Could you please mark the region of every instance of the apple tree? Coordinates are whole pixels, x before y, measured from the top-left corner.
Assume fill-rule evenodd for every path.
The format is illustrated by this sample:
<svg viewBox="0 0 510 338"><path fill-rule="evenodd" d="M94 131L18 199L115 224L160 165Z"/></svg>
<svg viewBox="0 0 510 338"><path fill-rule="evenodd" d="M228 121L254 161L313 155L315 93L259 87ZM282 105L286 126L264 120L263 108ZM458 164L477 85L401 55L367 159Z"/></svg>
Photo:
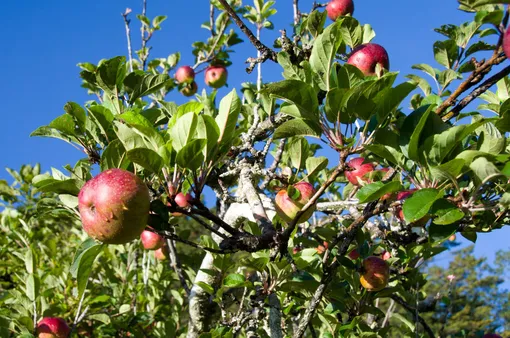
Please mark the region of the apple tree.
<svg viewBox="0 0 510 338"><path fill-rule="evenodd" d="M293 32L283 31L272 45L263 44L264 29L273 29L274 1L210 0L209 39L193 43L194 65L180 65L180 52L161 58L153 56L149 41L164 25L165 16L147 17L144 3L140 16L142 46L132 53L130 8L122 14L127 34L128 55L80 65L83 85L94 98L83 104L67 102L61 115L31 135L62 139L87 155L75 165L30 179L39 193L53 196L40 202L31 215L14 218L11 254L16 263L16 279L22 287L7 292L0 315L4 332L31 337L47 330L55 337L72 335L99 337L372 337L401 336L434 337L438 335L419 310L429 295L424 291L428 276L420 269L423 264L448 248L447 239L456 233L476 243L477 233L496 231L508 223L510 160L507 134L510 130L510 66L505 66L510 43L504 31L509 17L503 0L460 0L460 10L472 13L472 21L457 25L448 24L435 29L443 37L432 46L437 65L415 64L423 76L410 74L400 83L385 47L378 44L371 26L356 20L353 0L334 0L327 4L307 4L294 0ZM247 60L247 73L257 70L257 83L228 83L229 57L239 43L253 45L253 56ZM36 221L46 213L63 215L50 231L41 226L36 229L67 239L57 247L33 237L27 219ZM263 64L272 62L281 65L281 81L267 83L262 81ZM45 251L54 249L52 271L44 270ZM69 327L45 325L46 318L63 318ZM168 98L175 94L191 98L179 106ZM208 88L200 89L195 78L203 72ZM221 98L216 90L227 84L234 89ZM448 294L441 294L437 306L448 304ZM473 330L456 336L489 335ZM386 311L389 300L402 311Z"/></svg>

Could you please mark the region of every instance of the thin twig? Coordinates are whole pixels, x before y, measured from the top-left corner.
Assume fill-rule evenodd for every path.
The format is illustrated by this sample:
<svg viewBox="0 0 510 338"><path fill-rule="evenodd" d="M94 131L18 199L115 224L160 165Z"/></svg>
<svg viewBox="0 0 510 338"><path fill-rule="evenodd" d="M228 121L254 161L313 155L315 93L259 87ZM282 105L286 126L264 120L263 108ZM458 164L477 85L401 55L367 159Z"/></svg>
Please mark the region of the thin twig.
<svg viewBox="0 0 510 338"><path fill-rule="evenodd" d="M262 43L244 23L237 14L234 9L230 6L226 0L218 0L232 19L241 30L248 38L252 44L256 47L256 49L260 52L261 56L258 60L259 62L263 62L269 59L277 63L277 56L276 52Z"/></svg>
<svg viewBox="0 0 510 338"><path fill-rule="evenodd" d="M298 22L299 24L301 14L299 10L299 0L293 0L293 4L294 20L294 25L298 25Z"/></svg>
<svg viewBox="0 0 510 338"><path fill-rule="evenodd" d="M404 308L415 316L415 319L420 322L425 330L429 336L429 337L434 338L435 336L431 328L421 316L417 315L414 308L405 302L405 300L396 295L392 295L391 298L392 299L399 304L404 307Z"/></svg>
<svg viewBox="0 0 510 338"><path fill-rule="evenodd" d="M130 8L126 8L125 12L121 14L124 19L126 33L127 41L128 53L130 69L130 72L133 72L133 64L131 40L130 31L130 26L129 26L131 21L128 17L132 10Z"/></svg>
<svg viewBox="0 0 510 338"><path fill-rule="evenodd" d="M173 269L178 276L181 284L185 291L188 296L190 292L190 290L185 279L181 263L177 255L177 252L175 246L174 240L170 239L167 239L167 243L169 250L170 264Z"/></svg>

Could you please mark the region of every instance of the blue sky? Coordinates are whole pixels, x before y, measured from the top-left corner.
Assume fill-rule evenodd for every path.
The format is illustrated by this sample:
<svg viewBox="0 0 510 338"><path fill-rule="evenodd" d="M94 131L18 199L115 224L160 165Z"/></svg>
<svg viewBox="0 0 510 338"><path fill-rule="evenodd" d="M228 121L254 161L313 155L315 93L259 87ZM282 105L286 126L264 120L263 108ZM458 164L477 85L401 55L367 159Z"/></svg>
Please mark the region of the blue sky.
<svg viewBox="0 0 510 338"><path fill-rule="evenodd" d="M124 26L120 13L127 7L132 8L132 32L134 49L138 49L140 31L134 14L140 13L142 0L44 0L26 0L22 1L3 1L0 5L0 17L4 30L0 37L0 63L3 67L0 88L3 98L0 113L2 120L0 127L0 167L19 168L22 164L40 162L46 171L53 166L59 168L68 163L73 163L85 156L63 141L41 138L28 138L29 133L64 112L62 108L67 101L74 101L82 104L90 98L80 86L79 70L75 65L80 62L97 63L100 59L127 54ZM355 17L362 23L370 23L377 34L374 41L384 46L390 55L391 69L402 71L398 81L403 81L403 75L413 72L411 65L419 63L427 63L437 67L434 61L432 50L433 42L442 37L432 30L446 23L460 24L470 19L471 15L457 10L457 0L433 0L425 1L393 0L384 2L369 0L355 0ZM152 57L165 57L177 51L182 53L182 64L194 64L190 45L197 40L206 40L208 32L199 26L208 19L208 2L204 0L148 0L147 16L168 15L167 19L151 41ZM246 58L257 54L250 44L236 47L232 60L234 64L229 70L229 88L238 88L242 82L255 81L255 72L248 76L244 71ZM480 235L476 247L476 254L493 257L495 250L509 248L510 227L493 233ZM275 31L263 31L262 41L270 46L278 34L279 28L291 31L292 13L291 1L278 0L276 7L279 13L274 17ZM264 81L274 81L281 79L281 69L277 65L266 63L263 68ZM171 93L167 99L182 103L184 98L177 93ZM301 0L302 11L309 11L312 0ZM8 174L0 169L0 179L8 179ZM199 90L205 87L200 74L198 80ZM220 95L224 94L228 89L222 89Z"/></svg>

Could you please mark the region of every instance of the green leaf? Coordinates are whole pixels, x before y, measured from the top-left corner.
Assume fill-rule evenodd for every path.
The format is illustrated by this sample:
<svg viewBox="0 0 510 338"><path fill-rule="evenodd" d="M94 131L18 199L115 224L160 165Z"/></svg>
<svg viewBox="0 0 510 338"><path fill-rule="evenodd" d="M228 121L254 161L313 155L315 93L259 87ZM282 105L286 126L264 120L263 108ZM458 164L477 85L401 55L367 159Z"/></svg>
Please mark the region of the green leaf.
<svg viewBox="0 0 510 338"><path fill-rule="evenodd" d="M207 146L207 140L203 139L194 139L185 145L182 149L178 151L176 159L177 164L182 168L186 168L193 171L197 170L201 166L204 161L204 156L202 150Z"/></svg>
<svg viewBox="0 0 510 338"><path fill-rule="evenodd" d="M332 87L331 72L336 53L342 41L339 31L339 23L335 22L327 27L322 34L315 39L309 62L319 81L319 88L325 91L329 91Z"/></svg>
<svg viewBox="0 0 510 338"><path fill-rule="evenodd" d="M77 144L79 143L76 137L67 135L62 133L55 129L47 126L42 126L33 131L30 135L30 137L38 136L43 137L47 137L60 139L65 141L70 144L76 143Z"/></svg>
<svg viewBox="0 0 510 338"><path fill-rule="evenodd" d="M169 75L165 74L160 74L156 75L152 74L147 74L142 71L131 72L124 80L124 83L126 90L129 95L129 103L132 104L139 98L149 95L157 91L165 86L165 85L170 79Z"/></svg>
<svg viewBox="0 0 510 338"><path fill-rule="evenodd" d="M207 145L204 149L204 155L206 160L210 160L214 159L215 152L217 148L217 142L219 138L220 134L220 130L213 117L206 115L200 115L198 118L197 129L197 137L201 139L207 139Z"/></svg>
<svg viewBox="0 0 510 338"><path fill-rule="evenodd" d="M287 145L288 149L288 153L291 161L292 166L299 171L305 165L305 161L308 156L309 150L309 145L305 138L301 137L297 137L289 140Z"/></svg>
<svg viewBox="0 0 510 338"><path fill-rule="evenodd" d="M229 143L233 137L239 115L241 111L241 101L234 89L228 95L223 98L220 102L218 114L215 120L219 128L220 134L218 139L218 143L222 144Z"/></svg>
<svg viewBox="0 0 510 338"><path fill-rule="evenodd" d="M118 138L124 146L126 150L130 150L140 148L147 148L147 145L142 136L138 133L132 128L118 121L114 121L114 125L116 126L116 133Z"/></svg>
<svg viewBox="0 0 510 338"><path fill-rule="evenodd" d="M114 119L114 116L111 111L107 108L103 106L99 105L94 105L87 108L89 113L90 120L94 122L94 123L111 142L115 137L115 135L113 131L113 127L112 123Z"/></svg>
<svg viewBox="0 0 510 338"><path fill-rule="evenodd" d="M223 282L223 285L229 287L235 287L244 286L245 278L242 274L233 273L235 274L230 274L226 276Z"/></svg>
<svg viewBox="0 0 510 338"><path fill-rule="evenodd" d="M214 295L215 293L214 288L211 286L201 281L195 283L200 287L207 293L210 295Z"/></svg>
<svg viewBox="0 0 510 338"><path fill-rule="evenodd" d="M489 177L493 176L502 175L496 166L485 157L479 157L473 161L469 166L472 171L473 171L480 181L483 181Z"/></svg>
<svg viewBox="0 0 510 338"><path fill-rule="evenodd" d="M36 188L40 191L45 192L53 192L59 194L67 194L77 196L83 184L82 180L73 179L61 180L57 180L43 175L39 175L34 178L32 182Z"/></svg>
<svg viewBox="0 0 510 338"><path fill-rule="evenodd" d="M294 119L285 122L276 129L273 136L275 140L277 139L286 138L294 136L311 136L319 138L321 134L320 126L313 122L308 120L298 119Z"/></svg>
<svg viewBox="0 0 510 338"><path fill-rule="evenodd" d="M126 150L120 140L117 139L113 141L106 147L101 156L101 161L100 163L101 171L104 171L108 169L115 168L127 169L131 163L128 159L126 154Z"/></svg>
<svg viewBox="0 0 510 338"><path fill-rule="evenodd" d="M194 112L188 112L178 118L176 123L172 128L170 134L172 138L172 146L177 152L181 149L192 139L194 135L196 130L198 117Z"/></svg>
<svg viewBox="0 0 510 338"><path fill-rule="evenodd" d="M402 126L403 133L401 133L401 147L404 153L411 159L418 162L420 161L418 150L420 144L420 140L422 139L421 135L434 107L431 105L427 106L421 107L406 117Z"/></svg>
<svg viewBox="0 0 510 338"><path fill-rule="evenodd" d="M84 133L86 128L85 129L87 119L85 111L79 104L72 102L67 102L64 106L64 111L68 114L73 117L75 122L79 129L81 133Z"/></svg>
<svg viewBox="0 0 510 338"><path fill-rule="evenodd" d="M352 49L359 45L363 42L363 30L360 24L355 18L351 17L344 17L340 22L340 26L339 30L342 37L344 43Z"/></svg>
<svg viewBox="0 0 510 338"><path fill-rule="evenodd" d="M449 69L452 68L455 61L458 57L459 50L456 41L452 40L447 40L443 41L439 41L435 42L433 48L434 52L434 56L437 62Z"/></svg>
<svg viewBox="0 0 510 338"><path fill-rule="evenodd" d="M111 322L110 316L108 314L102 313L98 313L94 314L91 314L86 317L90 320L97 321L98 321L104 324L109 325Z"/></svg>
<svg viewBox="0 0 510 338"><path fill-rule="evenodd" d="M32 273L29 273L25 283L26 289L25 291L27 296L29 300L34 301L38 298L39 294L40 285L39 278Z"/></svg>
<svg viewBox="0 0 510 338"><path fill-rule="evenodd" d="M317 38L318 35L321 34L324 28L324 25L327 19L327 15L326 11L324 11L314 10L308 17L306 21L307 25L307 28L314 38Z"/></svg>
<svg viewBox="0 0 510 338"><path fill-rule="evenodd" d="M417 86L417 84L409 82L404 82L393 88L387 88L383 90L383 92L378 95L376 99L376 110L378 121L382 122L389 114L399 107L402 102Z"/></svg>
<svg viewBox="0 0 510 338"><path fill-rule="evenodd" d="M288 80L297 80L305 82L309 82L308 81L305 70L304 69L293 64L288 53L282 51L278 53L277 58L278 62L282 67L284 71L283 73L283 77Z"/></svg>
<svg viewBox="0 0 510 338"><path fill-rule="evenodd" d="M111 59L103 61L98 67L96 71L96 79L99 86L106 92L112 93L116 93L120 91L126 73L125 58L124 56L118 56Z"/></svg>
<svg viewBox="0 0 510 338"><path fill-rule="evenodd" d="M73 136L77 136L77 131L75 127L76 126L74 120L72 116L67 114L64 114L51 121L48 127L53 128L65 134Z"/></svg>
<svg viewBox="0 0 510 338"><path fill-rule="evenodd" d="M164 164L163 159L158 153L150 149L144 148L137 148L129 150L126 154L128 159L133 162L141 166L145 169L151 172L156 174L160 173L161 169L162 169Z"/></svg>
<svg viewBox="0 0 510 338"><path fill-rule="evenodd" d="M310 157L306 159L306 165L307 175L308 177L312 177L319 173L319 172L327 167L328 163L328 159L323 156L319 156L321 157Z"/></svg>
<svg viewBox="0 0 510 338"><path fill-rule="evenodd" d="M165 142L162 136L156 128L142 115L138 111L130 110L122 114L116 116L119 120L123 121L131 127L135 129L145 136L152 146L153 150L156 150L165 145Z"/></svg>
<svg viewBox="0 0 510 338"><path fill-rule="evenodd" d="M456 158L446 163L434 167L430 167L431 174L432 178L440 182L450 179L450 180L455 181L456 177L460 175L460 174L464 172L464 168L465 162L463 159Z"/></svg>
<svg viewBox="0 0 510 338"><path fill-rule="evenodd" d="M488 120L483 120L467 125L461 125L455 126L446 130L441 133L430 136L426 139L423 149L424 154L429 160L431 164L436 165L440 164L463 140L466 137L482 125L490 121Z"/></svg>
<svg viewBox="0 0 510 338"><path fill-rule="evenodd" d="M318 102L316 93L311 86L301 81L295 80L286 80L269 84L260 92L271 94L269 96L281 99L289 103L294 104L297 106L303 118L308 118L313 120L318 119Z"/></svg>
<svg viewBox="0 0 510 338"><path fill-rule="evenodd" d="M80 299L82 295L86 288L90 274L92 270L93 264L98 254L102 251L103 245L97 242L91 238L89 238L83 242L78 249L74 257L70 272L73 277L77 279L78 289L78 299Z"/></svg>
<svg viewBox="0 0 510 338"><path fill-rule="evenodd" d="M25 255L25 265L26 269L29 274L33 274L36 269L36 263L34 259L34 256L33 251L31 247L29 247Z"/></svg>
<svg viewBox="0 0 510 338"><path fill-rule="evenodd" d="M366 203L374 201L380 198L386 194L395 192L404 189L399 181L392 181L387 183L379 182L372 183L364 186L359 190L355 197L359 199L359 203Z"/></svg>
<svg viewBox="0 0 510 338"><path fill-rule="evenodd" d="M462 219L465 215L463 211L453 204L447 200L442 198L434 202L429 212L437 217L432 221L436 224L441 225L448 225L456 222Z"/></svg>
<svg viewBox="0 0 510 338"><path fill-rule="evenodd" d="M403 211L404 217L407 222L413 222L418 220L425 216L429 211L434 202L443 196L443 191L438 191L437 189L428 188L422 189L415 192L407 199L405 201L403 205Z"/></svg>

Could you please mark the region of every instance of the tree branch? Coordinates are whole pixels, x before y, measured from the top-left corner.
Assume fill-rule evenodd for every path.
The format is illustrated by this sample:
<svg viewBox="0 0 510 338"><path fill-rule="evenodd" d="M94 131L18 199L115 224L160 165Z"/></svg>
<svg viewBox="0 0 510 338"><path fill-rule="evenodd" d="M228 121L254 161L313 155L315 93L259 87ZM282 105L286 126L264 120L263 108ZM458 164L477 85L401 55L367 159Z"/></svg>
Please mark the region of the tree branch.
<svg viewBox="0 0 510 338"><path fill-rule="evenodd" d="M391 298L393 300L402 306L408 311L413 314L416 320L420 322L430 338L434 338L435 336L431 328L430 327L423 318L419 315L417 313L416 309L411 306L405 302L405 300L396 295L392 295Z"/></svg>
<svg viewBox="0 0 510 338"><path fill-rule="evenodd" d="M495 74L489 78L479 86L475 89L467 96L463 99L452 109L445 115L443 117L443 121L448 121L455 117L459 115L460 111L464 108L475 99L486 91L500 80L506 76L510 74L510 66L507 66L499 72Z"/></svg>
<svg viewBox="0 0 510 338"><path fill-rule="evenodd" d="M275 62L277 61L277 53L262 43L244 23L237 14L234 9L230 6L226 0L218 0L232 19L245 35L247 36L250 41L261 54L261 58L258 62L263 62L269 59Z"/></svg>
<svg viewBox="0 0 510 338"><path fill-rule="evenodd" d="M383 205L376 208L377 202L368 203L362 215L358 218L344 231L339 234L331 243L330 249L325 252L325 258L329 251L339 243L341 243L337 256L344 256L347 252L348 247L354 238L358 229L362 227L367 222L369 218L384 211L387 207ZM336 271L340 264L339 260L335 260L329 267L325 267L323 275L319 286L316 290L309 305L294 334L293 338L301 338L309 325L329 283L335 275Z"/></svg>
<svg viewBox="0 0 510 338"><path fill-rule="evenodd" d="M450 107L454 105L456 101L459 96L470 88L478 83L483 79L486 74L490 72L493 66L499 64L505 60L506 56L500 54L500 50L499 45L489 60L485 62L483 61L477 64L476 68L464 82L462 82L456 90L436 109L436 114L441 115ZM473 58L472 62L476 62Z"/></svg>
<svg viewBox="0 0 510 338"><path fill-rule="evenodd" d="M182 266L178 257L177 254L174 241L171 239L167 239L167 244L169 248L170 265L176 273L179 278L180 282L186 293L189 297L190 291L190 290L185 279L184 274L182 270Z"/></svg>
<svg viewBox="0 0 510 338"><path fill-rule="evenodd" d="M133 72L133 68L132 49L130 31L130 19L128 19L128 15L130 14L132 10L130 8L126 8L125 12L121 14L124 20L126 33L127 41L128 53L130 68L130 72Z"/></svg>

